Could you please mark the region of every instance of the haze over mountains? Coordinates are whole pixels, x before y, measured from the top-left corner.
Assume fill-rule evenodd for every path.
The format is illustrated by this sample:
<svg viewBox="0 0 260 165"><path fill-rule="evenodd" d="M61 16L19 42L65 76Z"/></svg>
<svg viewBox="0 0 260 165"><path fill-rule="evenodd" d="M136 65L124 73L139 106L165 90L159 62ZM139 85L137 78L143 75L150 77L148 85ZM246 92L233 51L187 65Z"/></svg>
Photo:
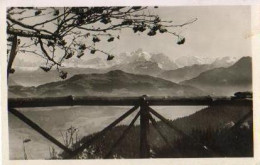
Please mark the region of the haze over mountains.
<svg viewBox="0 0 260 165"><path fill-rule="evenodd" d="M208 58L189 56L178 57L176 60L172 60L167 56L161 53L150 53L146 52L141 49L135 51L130 53L122 53L118 55L111 61L107 61L99 56L93 56L94 58L86 60L84 59L72 58L64 63L65 68L61 68L68 72L68 78L76 74L101 73L105 73L109 71L116 70L121 70L129 73L150 75L158 77L165 78L174 82L177 82L190 79L196 77L202 72L209 69L220 67L227 67L233 64L238 58L232 58L228 57L220 58ZM17 58L15 61L14 66L16 73L10 76L14 80L20 84L24 86L37 86L46 83L54 81L59 81L60 79L56 70L54 69L46 73L39 68L40 63L34 63ZM178 79L178 74L181 75ZM171 73L172 71L177 73ZM192 67L190 66L195 65Z"/></svg>
<svg viewBox="0 0 260 165"><path fill-rule="evenodd" d="M122 72L124 71L117 70L102 74L79 74L72 77L66 80L49 83L35 87L9 86L9 97L28 97L55 96L69 96L67 95L83 96L85 95L92 96L140 96L144 94L155 96L196 96L203 95L202 91L193 87L178 84L165 80L146 75L138 75Z"/></svg>
<svg viewBox="0 0 260 165"><path fill-rule="evenodd" d="M63 65L67 68L82 68L103 69L113 67L119 65L119 66L124 65L130 64L134 62L147 62L147 61L155 63L163 70L172 70L183 67L187 66L191 66L196 64L200 65L216 63L214 65L217 67L226 67L231 65L239 59L238 57L228 57L230 56L222 57L198 57L190 55L186 56L181 56L174 59L170 59L167 55L160 53L149 53L141 49L137 49L136 51L131 52L123 53L116 55L114 59L108 62L103 56L99 56L93 55L86 59L72 58L68 61L64 61ZM17 57L14 62L14 66L23 70L34 70L38 69L40 64L22 59ZM169 56L176 56L173 54Z"/></svg>
<svg viewBox="0 0 260 165"><path fill-rule="evenodd" d="M192 79L181 82L180 84L191 85L215 95L220 95L231 94L235 91L251 91L252 85L252 61L251 57L243 57L237 62L231 66L226 68L222 67L223 68L217 68L206 71L200 74L199 76Z"/></svg>
<svg viewBox="0 0 260 165"><path fill-rule="evenodd" d="M175 70L171 70L165 71L158 75L158 77L175 82L180 82L186 80L188 80L192 78L196 77L201 73L203 72L211 69L215 67L214 66L209 64L205 64L201 65L197 64L195 64L191 66L187 66L180 68L179 68Z"/></svg>
<svg viewBox="0 0 260 165"><path fill-rule="evenodd" d="M124 94L131 95L143 94L160 95L188 95L187 88L191 90L191 95L203 91L203 94L216 95L232 95L235 91L247 90L251 91L252 78L251 57L244 57L239 60L235 57L211 58L202 58L191 56L184 56L172 61L168 56L159 53L155 54L144 52L142 48L130 53L123 53L117 56L111 61L104 61L104 59L97 57L86 61L78 59L70 61L69 65L65 64L64 71L68 72L68 77L65 81L60 79L56 70L52 70L46 73L39 68L35 70L31 70L25 67L16 67L16 73L9 76L9 86L14 86L10 89L10 96L18 97L36 95L44 95L49 96L53 90L55 96L75 94L80 95L100 95L103 91L108 95ZM189 88L192 86L196 88ZM111 84L117 84L116 86ZM184 85L176 84L179 83Z"/></svg>

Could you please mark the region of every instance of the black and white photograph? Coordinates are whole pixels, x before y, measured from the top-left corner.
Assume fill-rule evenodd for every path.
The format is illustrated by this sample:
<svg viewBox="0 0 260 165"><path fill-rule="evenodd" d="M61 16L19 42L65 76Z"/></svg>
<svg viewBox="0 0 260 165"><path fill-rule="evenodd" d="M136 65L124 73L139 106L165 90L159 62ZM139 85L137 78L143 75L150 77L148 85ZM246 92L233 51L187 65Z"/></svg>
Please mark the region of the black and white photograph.
<svg viewBox="0 0 260 165"><path fill-rule="evenodd" d="M251 5L185 6L87 6L75 6L58 7L10 6L6 7L6 51L2 50L2 54L7 53L6 67L7 91L7 114L8 154L9 160L51 160L128 159L132 159L217 158L254 158L254 131L252 43L252 9Z"/></svg>

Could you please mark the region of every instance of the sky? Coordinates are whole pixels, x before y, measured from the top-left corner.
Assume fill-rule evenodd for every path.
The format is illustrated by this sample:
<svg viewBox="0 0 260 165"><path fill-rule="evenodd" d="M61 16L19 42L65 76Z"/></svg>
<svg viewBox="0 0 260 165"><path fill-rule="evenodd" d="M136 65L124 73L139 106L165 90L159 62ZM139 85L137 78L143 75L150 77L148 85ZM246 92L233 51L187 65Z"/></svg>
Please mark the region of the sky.
<svg viewBox="0 0 260 165"><path fill-rule="evenodd" d="M245 37L250 33L251 26L250 20L251 16L249 7L243 7L238 7L169 7L159 8L158 13L161 17L167 20L174 20L180 23L195 18L195 17L199 19L194 23L185 27L181 33L186 39L186 43L180 46L176 44L176 38L169 35L159 35L154 37L133 35L129 32L125 32L125 37L121 37L121 42L117 46L117 52L124 51L133 51L139 47L148 52L154 52L163 53L173 58L180 56L198 56L202 57L219 56L221 57L226 56L250 56L251 43L250 38Z"/></svg>
<svg viewBox="0 0 260 165"><path fill-rule="evenodd" d="M176 45L177 38L168 34L161 34L151 37L144 34L137 35L130 29L120 31L120 40L116 40L108 44L107 42L101 42L97 44L98 47L114 54L115 56L125 52L132 52L140 48L149 53L162 53L166 55L171 59L175 59L181 56L215 57L234 56L251 56L251 41L249 37L251 28L251 14L249 6L209 6L163 7L159 6L158 10L151 8L150 12L159 15L162 20L171 20L177 23L175 24L180 24L198 17L198 20L192 24L185 26L178 32L187 39L184 45ZM31 56L27 56L26 58L32 61L38 61L39 57ZM24 58L24 55L18 55L17 58ZM100 54L95 54L98 56L105 56Z"/></svg>

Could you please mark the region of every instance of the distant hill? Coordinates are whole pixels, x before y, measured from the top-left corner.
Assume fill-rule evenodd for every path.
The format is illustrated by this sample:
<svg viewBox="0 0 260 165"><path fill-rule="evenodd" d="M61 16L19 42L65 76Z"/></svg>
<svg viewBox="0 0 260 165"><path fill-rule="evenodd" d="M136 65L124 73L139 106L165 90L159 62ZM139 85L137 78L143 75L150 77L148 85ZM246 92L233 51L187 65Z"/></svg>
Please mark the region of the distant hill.
<svg viewBox="0 0 260 165"><path fill-rule="evenodd" d="M24 97L37 96L36 93L36 87L26 87L19 85L15 86L9 86L8 89L8 97L11 98Z"/></svg>
<svg viewBox="0 0 260 165"><path fill-rule="evenodd" d="M9 77L7 81L8 86L15 86L20 85L10 77Z"/></svg>
<svg viewBox="0 0 260 165"><path fill-rule="evenodd" d="M19 68L17 68L14 74L10 74L9 78L16 82L20 85L25 86L38 86L47 83L55 81L59 81L63 80L59 77L59 73L58 71L54 69L47 72L46 72L39 68L38 69L30 70L22 70ZM108 71L106 70L97 69L89 68L84 68L72 67L68 67L66 68L62 68L62 70L68 72L68 78L69 78L77 74L82 74L99 73L103 73Z"/></svg>
<svg viewBox="0 0 260 165"><path fill-rule="evenodd" d="M112 96L139 96L144 94L156 96L193 96L206 95L203 92L193 87L188 86L184 85L180 85L169 81L154 77L145 75L138 75L126 73L122 71L117 70L115 71L111 71L107 73L101 74L83 74L75 75L67 80L54 82L45 84L34 88L30 87L14 86L16 87L9 87L9 92L25 97L30 96L53 96L80 95L97 95L105 96L103 95Z"/></svg>
<svg viewBox="0 0 260 165"><path fill-rule="evenodd" d="M182 83L180 84L191 85L198 88L208 92L213 95L231 95L235 92L238 91L251 91L252 85L252 61L251 57L243 57L231 66L226 68L217 68L203 72L198 77L188 80L181 82Z"/></svg>
<svg viewBox="0 0 260 165"><path fill-rule="evenodd" d="M229 56L226 57L216 58L215 60L211 59L212 60L206 59L208 60L201 58L201 59L193 57L188 58L189 60L188 59L189 64L193 64L191 65L186 66L173 70L168 70L161 73L156 76L164 79L169 80L173 82L179 82L191 79L196 77L200 75L201 73L211 69L222 67L228 67L234 64L237 60L237 58L235 57L227 57Z"/></svg>
<svg viewBox="0 0 260 165"><path fill-rule="evenodd" d="M168 80L175 82L179 82L197 77L201 73L208 70L215 68L222 67L228 67L234 63L237 59L234 57L220 57L222 58L206 57L184 56L178 58L174 61L167 56L161 53L150 53L146 52L141 49L128 53L123 53L116 55L114 59L108 62L105 58L97 57L93 57L89 59L83 59L73 58L68 62L64 62L64 68L60 68L68 73L68 78L69 78L77 74L104 73L115 70L121 70L128 73L147 75L159 77ZM40 69L38 65L31 65L27 65L26 61L22 60L18 60L17 65L13 67L16 69L15 73L10 75L11 78L19 84L25 86L36 86L55 81L59 81L62 79L58 76L58 72L54 69L47 73ZM21 66L24 62L26 66Z"/></svg>
<svg viewBox="0 0 260 165"><path fill-rule="evenodd" d="M175 70L171 70L165 71L160 74L157 75L157 77L158 77L178 83L178 82L191 79L192 78L196 77L201 73L208 70L212 69L213 67L212 65L206 64L202 65L196 64L195 65L182 67Z"/></svg>

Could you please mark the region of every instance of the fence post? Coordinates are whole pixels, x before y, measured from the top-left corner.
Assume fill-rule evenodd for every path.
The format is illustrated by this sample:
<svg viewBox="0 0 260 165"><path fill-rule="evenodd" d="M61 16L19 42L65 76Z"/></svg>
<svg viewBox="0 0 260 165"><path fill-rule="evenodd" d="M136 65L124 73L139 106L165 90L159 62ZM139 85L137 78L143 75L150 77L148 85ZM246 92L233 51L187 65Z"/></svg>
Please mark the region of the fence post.
<svg viewBox="0 0 260 165"><path fill-rule="evenodd" d="M149 158L150 156L150 149L148 137L149 131L149 112L148 107L147 96L145 95L141 97L140 108L140 158Z"/></svg>

